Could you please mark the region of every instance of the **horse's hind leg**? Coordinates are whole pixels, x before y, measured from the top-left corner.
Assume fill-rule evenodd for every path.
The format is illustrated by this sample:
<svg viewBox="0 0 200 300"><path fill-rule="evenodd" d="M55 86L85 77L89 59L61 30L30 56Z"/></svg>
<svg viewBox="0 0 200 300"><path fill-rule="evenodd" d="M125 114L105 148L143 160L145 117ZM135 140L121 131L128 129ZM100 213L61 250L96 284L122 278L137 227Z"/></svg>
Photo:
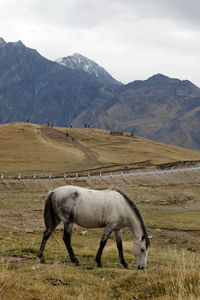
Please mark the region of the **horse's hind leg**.
<svg viewBox="0 0 200 300"><path fill-rule="evenodd" d="M101 258L102 253L107 241L110 234L112 233L113 229L111 226L106 226L104 230L104 232L102 238L100 242L100 246L96 255L96 259L95 260L98 266L98 267L102 267Z"/></svg>
<svg viewBox="0 0 200 300"><path fill-rule="evenodd" d="M45 263L44 255L43 254L46 243L49 238L54 230L60 222L60 219L58 218L56 219L54 224L50 224L53 226L47 228L45 231L44 231L42 240L41 245L39 250L38 255L37 255L40 260L40 263Z"/></svg>
<svg viewBox="0 0 200 300"><path fill-rule="evenodd" d="M122 238L122 230L118 230L116 231L115 232L115 237L116 241L119 254L120 261L122 265L123 265L126 269L128 265L127 264L125 261L123 254Z"/></svg>
<svg viewBox="0 0 200 300"><path fill-rule="evenodd" d="M50 236L53 230L49 229L46 229L43 234L43 237L39 251L37 256L39 257L40 261L40 263L45 263L45 260L43 254L46 243Z"/></svg>
<svg viewBox="0 0 200 300"><path fill-rule="evenodd" d="M73 226L73 223L69 223L65 222L64 225L64 232L63 239L69 254L70 258L73 263L78 266L79 264L79 262L75 255L73 250L71 246L71 238Z"/></svg>

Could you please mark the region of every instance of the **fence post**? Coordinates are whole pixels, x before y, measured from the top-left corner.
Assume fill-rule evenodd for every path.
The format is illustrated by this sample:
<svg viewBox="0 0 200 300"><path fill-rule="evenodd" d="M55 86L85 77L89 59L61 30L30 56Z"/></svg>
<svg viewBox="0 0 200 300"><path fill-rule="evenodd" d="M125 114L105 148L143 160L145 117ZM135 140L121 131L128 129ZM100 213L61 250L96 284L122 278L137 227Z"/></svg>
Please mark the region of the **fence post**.
<svg viewBox="0 0 200 300"><path fill-rule="evenodd" d="M52 177L51 172L49 175L49 181Z"/></svg>
<svg viewBox="0 0 200 300"><path fill-rule="evenodd" d="M18 178L19 182L21 179L21 173L19 173Z"/></svg>
<svg viewBox="0 0 200 300"><path fill-rule="evenodd" d="M100 173L100 179L102 176L100 171Z"/></svg>
<svg viewBox="0 0 200 300"><path fill-rule="evenodd" d="M1 182L3 182L3 173L1 176Z"/></svg>
<svg viewBox="0 0 200 300"><path fill-rule="evenodd" d="M67 177L65 172L64 176L64 180L66 180L66 176Z"/></svg>
<svg viewBox="0 0 200 300"><path fill-rule="evenodd" d="M88 178L90 178L90 173L88 173Z"/></svg>
<svg viewBox="0 0 200 300"><path fill-rule="evenodd" d="M36 174L33 175L33 180L37 179L36 178Z"/></svg>
<svg viewBox="0 0 200 300"><path fill-rule="evenodd" d="M112 171L110 174L110 178L112 178Z"/></svg>
<svg viewBox="0 0 200 300"><path fill-rule="evenodd" d="M76 173L76 179L78 179L78 173Z"/></svg>

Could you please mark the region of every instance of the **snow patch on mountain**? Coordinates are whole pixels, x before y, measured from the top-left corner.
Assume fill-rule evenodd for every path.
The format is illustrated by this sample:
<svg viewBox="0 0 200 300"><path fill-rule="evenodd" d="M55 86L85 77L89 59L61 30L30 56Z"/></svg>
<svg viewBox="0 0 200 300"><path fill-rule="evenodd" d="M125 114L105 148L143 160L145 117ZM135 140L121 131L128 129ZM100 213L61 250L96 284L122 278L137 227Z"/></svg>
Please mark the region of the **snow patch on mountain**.
<svg viewBox="0 0 200 300"><path fill-rule="evenodd" d="M97 78L102 81L106 81L113 84L121 84L121 83L114 79L105 69L100 66L95 62L78 53L73 54L75 55L59 58L55 60L58 64L65 66L69 68L77 70L82 71L95 75L96 77Z"/></svg>
<svg viewBox="0 0 200 300"><path fill-rule="evenodd" d="M0 37L0 47L4 47L6 44L5 40L4 39Z"/></svg>

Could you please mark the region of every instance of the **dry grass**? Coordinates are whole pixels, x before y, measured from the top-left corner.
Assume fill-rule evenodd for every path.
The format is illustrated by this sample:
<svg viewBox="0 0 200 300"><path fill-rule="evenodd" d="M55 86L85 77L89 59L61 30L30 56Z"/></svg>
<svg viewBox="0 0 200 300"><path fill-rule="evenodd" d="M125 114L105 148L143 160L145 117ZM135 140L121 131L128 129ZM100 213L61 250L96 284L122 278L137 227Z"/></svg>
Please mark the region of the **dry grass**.
<svg viewBox="0 0 200 300"><path fill-rule="evenodd" d="M136 271L135 264L131 263L132 257L129 242L125 242L125 255L130 264L130 269L125 270L119 265L114 241L110 240L103 256L104 269L97 269L93 261L97 245L98 240L96 235L93 231L87 238L80 238L77 233L74 233L73 240L74 248L77 253L82 265L78 268L73 266L68 259L65 262L66 251L57 238L51 239L46 250L46 254L49 262L45 265L40 265L37 261L20 258L26 253L24 249L22 254L15 254L1 258L0 289L1 299L105 299L192 299L199 299L200 295L200 291L199 254L189 252L185 250L177 250L175 247L163 248L153 245L149 257L149 265L147 271ZM34 249L26 247L27 255L33 255ZM28 245L33 236L29 236L29 243L26 238ZM81 240L88 239L87 243ZM21 235L21 243L24 238ZM14 247L15 243L11 246Z"/></svg>
<svg viewBox="0 0 200 300"><path fill-rule="evenodd" d="M196 160L200 159L200 152L185 149L151 141L139 137L121 136L115 137L110 135L108 131L93 129L49 128L40 125L21 123L15 123L6 125L0 125L0 158L0 171L6 175L17 175L21 172L23 175L46 174L50 172L63 174L66 172L97 168L112 167L109 169L111 172L113 164L119 164L123 169L127 164L148 161L152 164L157 164L181 160ZM68 133L68 138L65 134Z"/></svg>
<svg viewBox="0 0 200 300"><path fill-rule="evenodd" d="M5 174L11 174L18 175L18 171L23 174L35 173L50 172L56 172L59 170L64 170L66 165L69 165L71 161L77 161L77 164L83 160L83 155L80 150L77 149L70 144L66 146L63 144L62 146L52 140L52 142L42 136L39 125L18 123L17 124L1 125L0 128L0 136L1 140L0 147L0 154L1 158L0 167L1 172Z"/></svg>

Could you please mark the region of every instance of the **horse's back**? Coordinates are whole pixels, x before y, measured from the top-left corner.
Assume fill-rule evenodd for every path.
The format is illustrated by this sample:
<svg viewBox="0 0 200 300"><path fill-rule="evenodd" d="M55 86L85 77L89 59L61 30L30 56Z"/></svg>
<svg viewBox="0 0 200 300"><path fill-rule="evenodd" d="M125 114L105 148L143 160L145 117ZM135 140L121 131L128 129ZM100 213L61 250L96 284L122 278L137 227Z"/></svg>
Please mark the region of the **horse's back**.
<svg viewBox="0 0 200 300"><path fill-rule="evenodd" d="M121 198L124 198L117 192L113 190L94 190L81 187L71 186L63 186L54 190L54 201L59 215L62 219L62 212L67 211L70 213L73 212L75 216L74 222L82 227L91 228L104 227L108 222L119 223L119 219L122 220L122 216L126 214L124 209L126 205L125 201Z"/></svg>

